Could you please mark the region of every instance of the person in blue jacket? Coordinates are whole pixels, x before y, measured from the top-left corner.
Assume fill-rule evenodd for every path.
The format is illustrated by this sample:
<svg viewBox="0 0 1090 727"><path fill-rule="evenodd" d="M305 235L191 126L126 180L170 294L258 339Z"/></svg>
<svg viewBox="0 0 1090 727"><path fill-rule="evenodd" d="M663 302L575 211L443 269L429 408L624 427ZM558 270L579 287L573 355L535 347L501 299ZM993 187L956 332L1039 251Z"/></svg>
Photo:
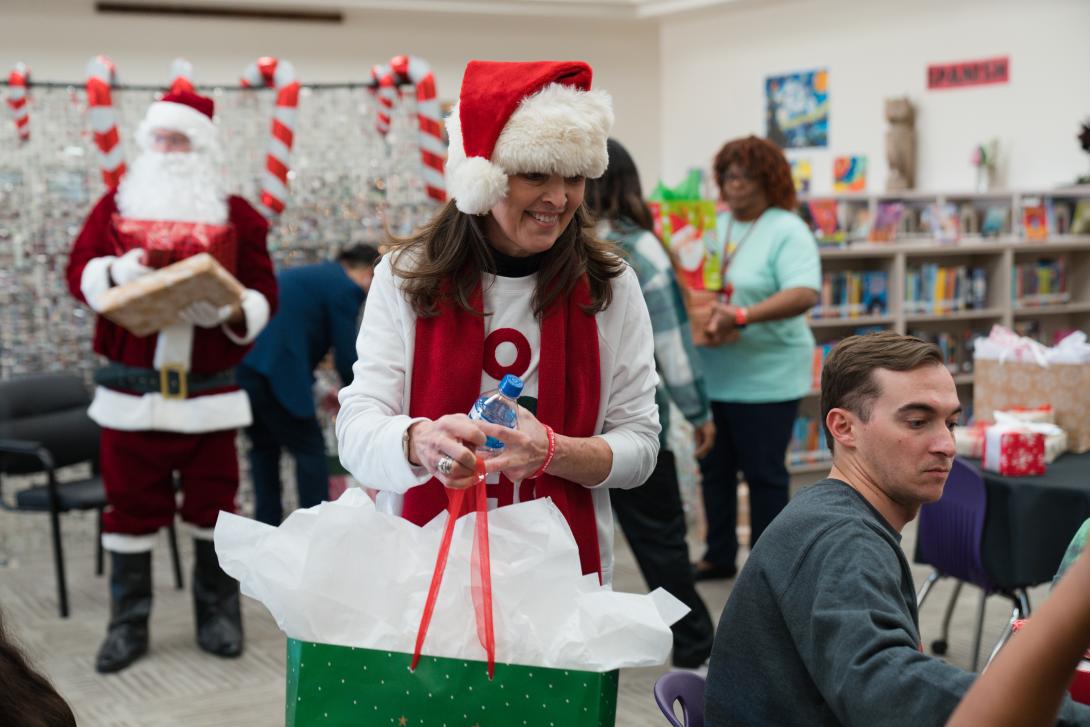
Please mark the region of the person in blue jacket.
<svg viewBox="0 0 1090 727"><path fill-rule="evenodd" d="M325 445L313 398L314 369L332 348L335 368L346 386L352 379L358 318L380 253L372 246L360 245L345 249L336 260L284 270L279 275L280 307L236 372L239 382L249 395L254 421L246 430L251 443L250 459L255 495L255 519L273 525L279 525L283 516L281 499L280 450L287 449L295 459L299 507L310 507L327 499L329 474Z"/></svg>

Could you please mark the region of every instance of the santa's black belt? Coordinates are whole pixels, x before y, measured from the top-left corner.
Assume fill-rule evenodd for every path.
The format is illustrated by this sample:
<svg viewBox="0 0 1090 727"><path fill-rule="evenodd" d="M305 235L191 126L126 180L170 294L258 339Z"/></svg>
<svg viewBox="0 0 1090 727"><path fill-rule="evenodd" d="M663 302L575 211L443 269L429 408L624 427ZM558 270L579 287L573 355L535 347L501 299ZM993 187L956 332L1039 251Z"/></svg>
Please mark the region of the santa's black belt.
<svg viewBox="0 0 1090 727"><path fill-rule="evenodd" d="M169 365L156 369L133 367L114 363L96 370L94 377L95 383L110 388L142 393L160 393L166 399L185 399L190 394L217 388L235 385L235 372L233 368L209 374L190 374L180 366Z"/></svg>

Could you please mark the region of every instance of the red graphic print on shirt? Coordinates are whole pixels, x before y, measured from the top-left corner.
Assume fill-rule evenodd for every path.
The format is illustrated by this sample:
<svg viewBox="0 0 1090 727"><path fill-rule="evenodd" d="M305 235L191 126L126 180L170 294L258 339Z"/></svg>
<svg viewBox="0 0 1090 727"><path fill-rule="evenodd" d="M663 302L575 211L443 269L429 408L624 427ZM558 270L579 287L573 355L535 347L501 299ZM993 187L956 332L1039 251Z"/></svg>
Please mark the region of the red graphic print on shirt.
<svg viewBox="0 0 1090 727"><path fill-rule="evenodd" d="M529 367L531 360L531 348L526 336L514 328L501 328L493 331L487 336L484 343L483 362L484 371L490 376L498 381L508 374L522 376ZM514 345L516 350L515 360L507 366L500 364L497 358L497 353L499 346L504 343L510 343Z"/></svg>

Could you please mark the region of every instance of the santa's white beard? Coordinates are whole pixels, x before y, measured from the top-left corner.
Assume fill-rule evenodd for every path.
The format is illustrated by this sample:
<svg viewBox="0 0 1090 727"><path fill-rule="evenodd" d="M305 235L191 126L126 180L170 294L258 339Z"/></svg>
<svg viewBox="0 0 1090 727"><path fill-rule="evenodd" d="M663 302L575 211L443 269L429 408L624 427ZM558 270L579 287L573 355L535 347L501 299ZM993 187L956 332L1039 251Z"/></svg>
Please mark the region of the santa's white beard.
<svg viewBox="0 0 1090 727"><path fill-rule="evenodd" d="M121 180L117 195L118 209L123 216L134 219L163 220L224 224L228 217L227 195L222 177L217 171L211 155L201 152L167 153L145 151L135 161Z"/></svg>

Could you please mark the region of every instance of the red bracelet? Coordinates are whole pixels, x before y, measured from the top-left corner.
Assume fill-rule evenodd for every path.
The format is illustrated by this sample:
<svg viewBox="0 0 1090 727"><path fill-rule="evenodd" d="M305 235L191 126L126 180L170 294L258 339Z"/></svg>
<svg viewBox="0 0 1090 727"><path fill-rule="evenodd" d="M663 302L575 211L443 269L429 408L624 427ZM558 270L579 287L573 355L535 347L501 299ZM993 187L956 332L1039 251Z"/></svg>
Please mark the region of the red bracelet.
<svg viewBox="0 0 1090 727"><path fill-rule="evenodd" d="M550 464L555 454L556 446L556 436L554 431L549 425L542 423L543 427L545 428L548 440L548 448L546 456L540 468L535 472L525 479L535 479L543 475Z"/></svg>

